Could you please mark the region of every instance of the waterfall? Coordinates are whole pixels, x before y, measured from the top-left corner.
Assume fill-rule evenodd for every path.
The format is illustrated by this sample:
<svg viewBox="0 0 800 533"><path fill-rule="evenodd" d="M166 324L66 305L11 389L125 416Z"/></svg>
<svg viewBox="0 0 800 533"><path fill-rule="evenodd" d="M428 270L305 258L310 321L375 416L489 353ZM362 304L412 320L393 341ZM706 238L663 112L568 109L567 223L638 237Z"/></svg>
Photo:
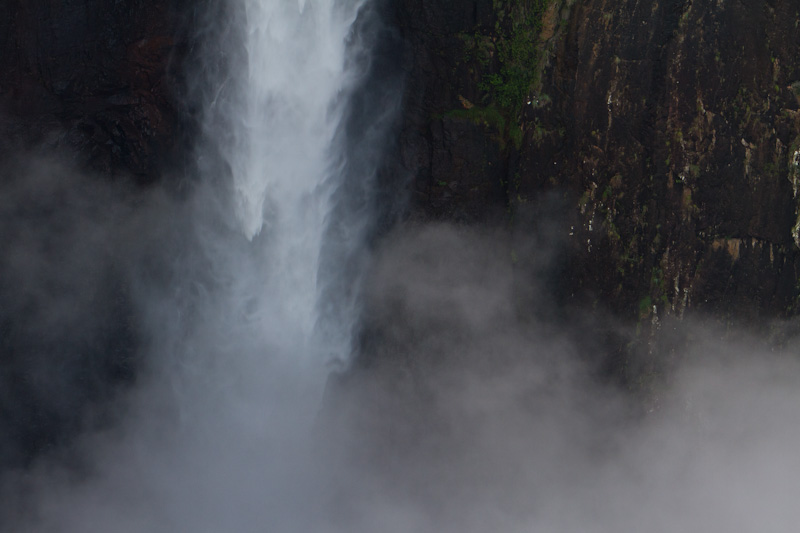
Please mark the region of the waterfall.
<svg viewBox="0 0 800 533"><path fill-rule="evenodd" d="M367 31L374 17L366 0L226 0L208 3L191 78L195 78L192 100L201 108L196 173L185 196L158 189L119 208L107 200L112 248L119 249L119 271L135 308L130 318L140 336L143 368L134 388L124 397L120 424L107 433L90 434L76 449L87 468L80 480L43 471L28 478L33 512L20 516L14 530L43 532L302 531L320 531L329 469L315 431L331 358L347 359L358 312L358 281L368 262L364 246L375 211L371 191L398 98L398 87L369 86L376 35Z"/></svg>
<svg viewBox="0 0 800 533"><path fill-rule="evenodd" d="M310 337L316 318L320 256L326 225L332 208L331 198L342 178L340 170L341 159L333 142L341 125L347 101L359 77L346 58L348 38L362 1L345 0L271 1L243 0L245 64L238 66L238 97L231 109L232 142L223 149L230 164L235 215L246 238L257 240L256 246L265 246L271 275L266 287L272 302L277 302L284 324L277 333L281 335L294 328L303 339Z"/></svg>
<svg viewBox="0 0 800 533"><path fill-rule="evenodd" d="M251 461L268 464L268 477L300 447L304 447L318 411L331 359L346 359L352 350L351 339L358 318L357 285L367 262L363 246L373 212L370 193L392 115L385 102L359 103L361 113L383 108L361 126L372 132L371 138L351 140L353 98L364 95L374 40L358 34L357 22L371 19L364 0L228 0L229 24L210 45L228 61L223 75L209 80L204 143L225 162L224 171L204 176L187 221L194 240L174 281L178 288L159 308L180 310L174 331L161 326L171 321L160 316L150 328L161 335L154 343L159 377L174 396L180 418L190 431L213 441L216 434L240 435L243 455L260 448ZM273 447L268 459L260 455ZM396 99L397 87L388 92Z"/></svg>
<svg viewBox="0 0 800 533"><path fill-rule="evenodd" d="M231 147L237 214L246 237L252 238L264 229L280 236L285 257L296 268L314 262L313 252L318 251L327 198L323 185L331 163L330 147L341 118L342 100L349 88L345 57L346 40L360 3L319 0L293 2L245 0L245 42L247 62L242 83L244 92L236 144Z"/></svg>

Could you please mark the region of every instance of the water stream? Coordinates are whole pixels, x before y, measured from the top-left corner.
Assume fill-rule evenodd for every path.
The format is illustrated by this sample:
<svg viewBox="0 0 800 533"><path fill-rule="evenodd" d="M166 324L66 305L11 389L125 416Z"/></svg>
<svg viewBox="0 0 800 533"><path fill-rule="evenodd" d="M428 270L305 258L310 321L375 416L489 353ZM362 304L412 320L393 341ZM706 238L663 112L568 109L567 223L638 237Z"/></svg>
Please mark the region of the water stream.
<svg viewBox="0 0 800 533"><path fill-rule="evenodd" d="M351 340L358 313L356 284L365 264L363 242L372 212L368 191L375 176L377 146L386 136L372 134L354 146L347 132L354 94L363 92L371 53L354 26L364 14L365 0L228 0L221 11L231 15L223 21L210 16L202 34L204 54L195 72L208 86L202 101L204 121L197 160L217 160L200 168L189 197L178 202L157 191L117 218L111 233L119 244L124 282L136 307L132 317L141 336L143 369L134 388L121 399L121 423L87 435L75 447L83 478L77 480L56 460L11 485L14 493L29 493L32 512L23 514L14 530L74 532L104 531L127 532L315 531L321 522L326 476L314 433L331 359L346 359L352 351ZM380 127L361 117L359 125L370 131L386 131L386 112L375 115Z"/></svg>

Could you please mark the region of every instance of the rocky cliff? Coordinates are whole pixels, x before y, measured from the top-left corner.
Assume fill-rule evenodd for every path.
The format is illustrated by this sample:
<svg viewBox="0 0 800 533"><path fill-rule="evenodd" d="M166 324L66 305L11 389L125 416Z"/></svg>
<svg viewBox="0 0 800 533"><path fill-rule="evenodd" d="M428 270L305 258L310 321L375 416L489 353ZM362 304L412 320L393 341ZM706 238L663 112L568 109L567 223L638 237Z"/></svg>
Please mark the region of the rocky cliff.
<svg viewBox="0 0 800 533"><path fill-rule="evenodd" d="M95 0L65 2L3 0L0 24L0 65L3 75L0 85L0 153L6 154L20 149L41 148L66 154L80 165L108 175L121 174L131 175L141 182L152 182L163 165L176 158L181 120L177 93L181 58L186 54L186 3L178 0L129 0L111 3Z"/></svg>
<svg viewBox="0 0 800 533"><path fill-rule="evenodd" d="M542 199L560 206L558 220L564 258L556 274L557 296L567 308L590 307L609 310L629 321L659 322L691 310L729 320L764 320L796 314L798 302L798 178L800 171L800 35L798 5L788 0L695 2L691 0L474 0L467 2L398 0L395 15L408 44L406 104L401 142L403 169L412 176L412 216L480 223L492 220L524 232L531 212L541 208Z"/></svg>

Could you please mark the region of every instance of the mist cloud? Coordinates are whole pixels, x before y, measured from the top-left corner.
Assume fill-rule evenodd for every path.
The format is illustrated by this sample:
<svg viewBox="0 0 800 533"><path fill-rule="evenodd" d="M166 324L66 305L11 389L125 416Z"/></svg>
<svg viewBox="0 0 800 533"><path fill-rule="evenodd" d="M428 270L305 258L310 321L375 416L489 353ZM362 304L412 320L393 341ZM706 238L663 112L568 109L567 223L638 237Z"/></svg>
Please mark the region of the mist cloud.
<svg viewBox="0 0 800 533"><path fill-rule="evenodd" d="M794 503L798 459L793 446L798 436L798 364L790 349L774 354L757 341L729 343L697 321L679 367L657 385L660 409L643 415L639 398L599 380L578 337L586 333L543 320L522 305L546 290L521 277L511 253L515 241L503 231L475 230L441 225L409 227L384 240L365 288L366 331L361 363L331 384L324 400L318 395L325 371L281 357L257 318L263 303L242 297L237 287L254 283L260 262L247 240L234 238L224 224L208 222L189 231L169 219L197 209L213 210L202 192L186 204L157 195L146 199L112 191L99 215L72 209L64 244L92 225L87 241L50 272L43 260L28 261L38 278L95 271L84 263L127 262L123 271L139 329L145 370L119 403L121 419L84 434L70 450L4 476L4 528L8 531L357 531L569 531L790 530L798 518ZM17 257L40 250L30 229ZM135 203L147 216L133 215ZM83 288L80 275L71 283Z"/></svg>
<svg viewBox="0 0 800 533"><path fill-rule="evenodd" d="M602 354L584 354L587 333L566 323L558 328L513 304L527 299L520 291L538 294L536 286L514 283L513 241L502 233L435 225L409 230L388 245L377 266L368 307L375 331L368 339L367 367L356 371L349 403L351 422L365 431L369 452L357 451L355 462L380 488L371 485L359 512L366 530L427 531L759 531L789 531L798 517L792 502L798 462L792 450L798 436L798 362L790 350L776 354L763 343L745 335L731 340L693 316L682 325L687 342L678 365L651 385L660 407L648 413L642 407L652 402L599 379L589 360ZM399 502L383 523L381 516L386 501Z"/></svg>

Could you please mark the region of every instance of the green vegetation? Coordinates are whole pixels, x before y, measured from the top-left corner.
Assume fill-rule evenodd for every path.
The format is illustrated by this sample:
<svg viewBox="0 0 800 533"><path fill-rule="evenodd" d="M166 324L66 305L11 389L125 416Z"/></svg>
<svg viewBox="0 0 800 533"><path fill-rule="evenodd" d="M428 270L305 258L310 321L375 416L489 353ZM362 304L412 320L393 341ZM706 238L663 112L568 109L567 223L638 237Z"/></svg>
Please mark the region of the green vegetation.
<svg viewBox="0 0 800 533"><path fill-rule="evenodd" d="M639 305L639 313L641 319L651 314L652 306L652 298L648 295L640 300Z"/></svg>
<svg viewBox="0 0 800 533"><path fill-rule="evenodd" d="M654 267L651 272L651 278L650 282L651 286L651 292L655 292L657 294L658 302L665 306L669 306L669 300L665 283L663 270L659 267Z"/></svg>
<svg viewBox="0 0 800 533"><path fill-rule="evenodd" d="M519 126L522 109L539 79L542 48L540 40L545 22L545 14L549 6L559 0L492 0L497 22L492 29L461 35L465 51L465 60L477 67L480 78L478 87L482 93L479 105L465 105L464 109L450 111L447 116L471 121L498 130L500 144L504 147L509 142L519 149L522 143L523 131ZM539 95L531 100L531 105L541 107L551 103L548 95ZM537 126L535 141L540 141L547 132ZM548 24L554 26L554 20Z"/></svg>
<svg viewBox="0 0 800 533"><path fill-rule="evenodd" d="M639 316L640 320L651 315L656 304L659 304L665 308L669 306L669 299L666 288L663 271L660 267L654 267L651 272L650 287L650 292L640 299L639 304ZM656 294L656 299L654 300L652 294Z"/></svg>
<svg viewBox="0 0 800 533"><path fill-rule="evenodd" d="M520 112L534 83L538 81L539 72L538 68L541 51L539 40L543 25L543 16L551 0L494 0L494 8L497 15L495 51L499 67L498 71L484 75L480 88L488 94L490 102L502 109L510 116L515 116Z"/></svg>

